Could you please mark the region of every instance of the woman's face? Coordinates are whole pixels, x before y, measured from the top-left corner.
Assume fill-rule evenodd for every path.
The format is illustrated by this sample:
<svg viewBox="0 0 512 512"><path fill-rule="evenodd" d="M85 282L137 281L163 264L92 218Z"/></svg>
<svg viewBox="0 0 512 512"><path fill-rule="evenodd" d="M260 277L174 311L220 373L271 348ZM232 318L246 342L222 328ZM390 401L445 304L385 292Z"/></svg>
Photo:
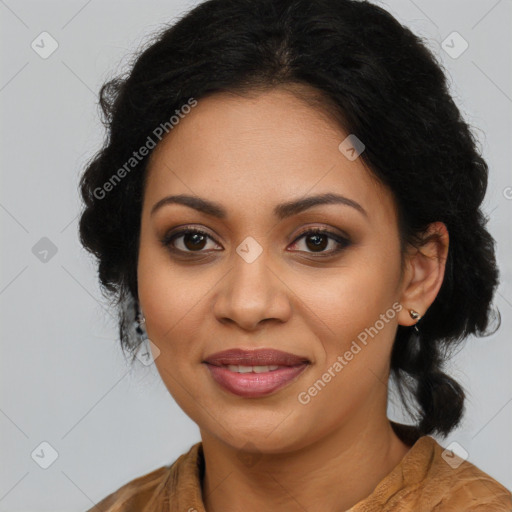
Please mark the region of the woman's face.
<svg viewBox="0 0 512 512"><path fill-rule="evenodd" d="M397 325L406 310L398 314L403 285L400 276L400 248L395 207L390 192L371 179L361 160L338 148L349 134L285 90L276 89L253 98L219 94L200 100L155 149L150 159L143 205L138 268L138 290L148 336L160 351L155 363L166 386L185 413L204 431L239 449L249 442L265 453L301 448L343 427L360 433L371 416L386 414L387 381L390 353ZM272 392L249 384L244 395L219 385L205 359L217 352L238 348L245 350L267 348L291 353L308 360L298 375L286 368L294 377ZM163 198L185 194L214 204L226 214L221 219L213 208L205 212L170 200L153 209ZM325 194L342 195L350 201L296 209L280 206ZM177 234L188 227L205 232L207 236ZM332 235L303 234L310 229L322 229ZM231 380L240 385L243 375L236 373ZM268 381L267 371L252 380Z"/></svg>

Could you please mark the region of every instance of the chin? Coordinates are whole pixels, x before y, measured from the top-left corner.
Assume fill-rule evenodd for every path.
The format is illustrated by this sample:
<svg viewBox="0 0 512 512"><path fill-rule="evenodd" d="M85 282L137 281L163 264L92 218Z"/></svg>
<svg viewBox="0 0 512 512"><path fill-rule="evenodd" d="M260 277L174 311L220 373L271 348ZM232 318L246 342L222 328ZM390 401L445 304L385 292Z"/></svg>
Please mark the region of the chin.
<svg viewBox="0 0 512 512"><path fill-rule="evenodd" d="M210 433L234 449L244 452L250 452L270 454L275 454L293 451L308 445L311 441L311 434L305 430L298 430L296 421L291 420L291 416L284 416L275 422L261 417L257 419L246 418L242 419L224 416L223 428L217 424L208 426L213 427Z"/></svg>

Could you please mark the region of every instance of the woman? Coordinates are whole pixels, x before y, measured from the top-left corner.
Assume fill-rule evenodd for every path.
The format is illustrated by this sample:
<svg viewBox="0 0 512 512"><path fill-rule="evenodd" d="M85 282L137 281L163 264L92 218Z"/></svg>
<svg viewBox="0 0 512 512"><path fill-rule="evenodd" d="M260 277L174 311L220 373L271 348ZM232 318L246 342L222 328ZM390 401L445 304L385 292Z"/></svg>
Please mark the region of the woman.
<svg viewBox="0 0 512 512"><path fill-rule="evenodd" d="M348 0L210 0L200 5L158 36L138 57L128 77L104 84L100 97L110 137L88 166L80 184L85 206L80 223L81 242L98 258L100 283L118 301L121 345L135 358L146 342L165 385L185 413L199 426L202 440L172 463L127 483L89 510L122 511L388 511L512 511L511 492L475 466L440 446L429 434L447 435L463 418L464 393L460 385L442 371L446 350L471 334L483 335L490 324L492 296L498 283L493 241L480 206L486 191L488 167L475 148L475 140L449 94L443 72L420 40L382 9L367 2ZM408 427L391 422L386 416L389 376L394 377L416 424Z"/></svg>

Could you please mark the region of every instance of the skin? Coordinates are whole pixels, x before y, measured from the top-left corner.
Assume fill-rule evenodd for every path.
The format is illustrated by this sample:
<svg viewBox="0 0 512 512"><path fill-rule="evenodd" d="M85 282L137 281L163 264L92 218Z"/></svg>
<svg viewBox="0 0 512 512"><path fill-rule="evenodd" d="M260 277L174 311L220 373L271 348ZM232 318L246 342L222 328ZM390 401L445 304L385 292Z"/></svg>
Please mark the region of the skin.
<svg viewBox="0 0 512 512"><path fill-rule="evenodd" d="M408 309L424 314L435 298L442 284L449 236L443 223L433 223L429 232L440 235L420 250L408 249L404 273L400 273L400 248L395 204L391 192L374 180L360 158L350 162L337 147L348 135L338 125L282 87L248 97L218 93L205 98L157 145L150 158L143 204L138 266L138 291L148 336L161 352L154 360L164 383L183 411L199 426L206 462L202 493L207 511L344 511L369 495L380 481L397 465L409 449L394 433L386 416L390 352L398 325L414 325ZM203 361L208 355L230 348L274 348L307 357L312 362L297 379L268 397L243 398L227 392L212 379ZM397 302L403 307L307 405L298 401L298 394L308 390L366 328L371 326ZM280 203L326 192L341 194L361 204L368 216L344 204L319 205L280 221L273 215L273 207ZM151 208L164 197L175 194L190 194L220 203L229 214L222 220L179 204L167 204L151 215ZM200 228L210 236L199 246L183 235L174 241L175 248L190 252L178 257L160 242L167 232L184 225ZM304 229L318 227L349 238L350 244L332 256L321 258L339 245L327 237L317 250L308 236L299 238ZM262 247L262 253L249 264L235 249L250 235Z"/></svg>

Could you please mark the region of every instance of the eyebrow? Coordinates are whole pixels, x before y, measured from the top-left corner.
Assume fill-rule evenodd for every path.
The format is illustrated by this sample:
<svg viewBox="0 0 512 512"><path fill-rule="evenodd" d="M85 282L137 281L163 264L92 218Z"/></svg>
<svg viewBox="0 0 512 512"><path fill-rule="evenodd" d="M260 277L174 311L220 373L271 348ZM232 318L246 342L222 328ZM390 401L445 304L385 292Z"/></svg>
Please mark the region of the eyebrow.
<svg viewBox="0 0 512 512"><path fill-rule="evenodd" d="M325 193L279 204L274 207L274 215L280 220L293 216L317 205L334 204L340 204L354 208L366 217L368 217L366 210L357 202L351 199L341 195L330 193ZM150 215L153 215L157 210L166 205L173 204L180 204L194 209L205 214L221 219L227 218L227 211L221 204L195 196L181 194L177 195L167 196L155 203L151 210Z"/></svg>

